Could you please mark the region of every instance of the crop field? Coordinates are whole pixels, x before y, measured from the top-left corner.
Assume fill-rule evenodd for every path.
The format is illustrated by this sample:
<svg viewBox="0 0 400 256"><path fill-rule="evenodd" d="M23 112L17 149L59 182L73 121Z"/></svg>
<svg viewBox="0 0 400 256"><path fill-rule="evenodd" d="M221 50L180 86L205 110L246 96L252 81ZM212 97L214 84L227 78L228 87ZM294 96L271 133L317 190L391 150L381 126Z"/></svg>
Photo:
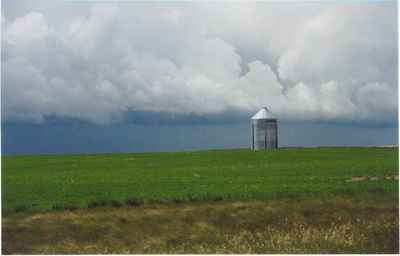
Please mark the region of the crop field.
<svg viewBox="0 0 400 256"><path fill-rule="evenodd" d="M2 250L3 254L158 253L399 253L398 148L290 148L269 151L253 152L249 150L219 150L192 152L78 155L2 156Z"/></svg>
<svg viewBox="0 0 400 256"><path fill-rule="evenodd" d="M378 191L398 194L398 148L310 148L308 149L282 149L265 152L253 152L249 150L225 150L167 153L103 154L94 155L42 156L10 156L2 157L2 193L3 211L11 211L79 208L102 205L141 204L147 202L172 202L265 199L281 197L320 196L341 193L358 193Z"/></svg>

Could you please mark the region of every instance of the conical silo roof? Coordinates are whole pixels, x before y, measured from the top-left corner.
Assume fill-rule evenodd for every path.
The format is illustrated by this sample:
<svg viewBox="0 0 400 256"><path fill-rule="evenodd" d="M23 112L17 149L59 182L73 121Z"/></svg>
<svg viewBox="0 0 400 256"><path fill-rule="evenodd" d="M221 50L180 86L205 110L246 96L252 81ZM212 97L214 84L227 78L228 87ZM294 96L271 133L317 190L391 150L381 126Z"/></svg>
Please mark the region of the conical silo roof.
<svg viewBox="0 0 400 256"><path fill-rule="evenodd" d="M276 119L276 117L269 111L267 107L263 107L265 108L260 109L255 115L250 118L252 119Z"/></svg>

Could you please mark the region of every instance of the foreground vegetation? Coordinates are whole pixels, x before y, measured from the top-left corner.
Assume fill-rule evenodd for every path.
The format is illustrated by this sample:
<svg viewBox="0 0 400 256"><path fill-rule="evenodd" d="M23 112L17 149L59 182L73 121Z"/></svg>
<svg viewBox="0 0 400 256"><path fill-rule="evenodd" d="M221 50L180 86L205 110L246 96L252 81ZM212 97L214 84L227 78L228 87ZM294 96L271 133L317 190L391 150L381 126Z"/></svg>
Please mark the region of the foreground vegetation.
<svg viewBox="0 0 400 256"><path fill-rule="evenodd" d="M4 254L41 254L124 253L281 253L399 253L398 205L393 195L370 193L368 197L348 196L336 196L328 198L278 199L263 201L221 202L209 203L205 202L178 204L156 204L134 207L82 209L71 211L53 211L32 213L22 212L3 216L3 228L2 245Z"/></svg>
<svg viewBox="0 0 400 256"><path fill-rule="evenodd" d="M156 253L373 253L399 253L398 184L398 148L311 148L307 149L282 149L265 152L252 152L248 150L223 150L196 152L80 155L60 156L12 156L2 158L2 253L7 254Z"/></svg>
<svg viewBox="0 0 400 256"><path fill-rule="evenodd" d="M71 210L78 208L95 208L99 206L136 206L148 203L188 202L209 201L262 200L303 196L308 198L344 194L348 195L355 194L359 195L371 193L398 194L398 148L309 148L307 149L284 149L254 152L247 150L219 150L195 152L80 155L57 156L46 155L38 156L10 156L2 157L2 208L4 213L24 211Z"/></svg>

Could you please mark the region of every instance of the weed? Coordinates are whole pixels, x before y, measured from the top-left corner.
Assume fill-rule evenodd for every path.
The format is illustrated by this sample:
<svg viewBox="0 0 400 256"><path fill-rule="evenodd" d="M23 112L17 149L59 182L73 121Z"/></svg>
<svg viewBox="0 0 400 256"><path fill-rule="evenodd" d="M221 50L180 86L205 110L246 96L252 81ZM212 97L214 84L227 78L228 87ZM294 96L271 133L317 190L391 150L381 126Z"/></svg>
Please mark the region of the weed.
<svg viewBox="0 0 400 256"><path fill-rule="evenodd" d="M212 199L212 201L217 202L222 201L225 199L221 196L214 196Z"/></svg>
<svg viewBox="0 0 400 256"><path fill-rule="evenodd" d="M379 187L378 188L374 188L368 189L369 194L370 193L377 194L384 194L385 192L385 190L383 188Z"/></svg>
<svg viewBox="0 0 400 256"><path fill-rule="evenodd" d="M29 208L30 210L30 207L26 205L20 205L16 207L15 208L15 212L23 212L28 210Z"/></svg>
<svg viewBox="0 0 400 256"><path fill-rule="evenodd" d="M79 207L75 205L71 204L54 204L52 207L53 210L60 211L64 210L71 211L77 210Z"/></svg>
<svg viewBox="0 0 400 256"><path fill-rule="evenodd" d="M121 207L124 205L119 201L115 200L111 200L110 203L111 206L114 207Z"/></svg>
<svg viewBox="0 0 400 256"><path fill-rule="evenodd" d="M180 198L177 198L172 201L176 204L180 204L185 202L185 200Z"/></svg>
<svg viewBox="0 0 400 256"><path fill-rule="evenodd" d="M109 203L108 201L104 199L99 199L101 200L95 200L88 203L88 208L92 208L103 207L107 206Z"/></svg>
<svg viewBox="0 0 400 256"><path fill-rule="evenodd" d="M131 197L131 198L126 199L125 204L129 206L135 207L139 206L143 204L143 200L142 200L135 198Z"/></svg>

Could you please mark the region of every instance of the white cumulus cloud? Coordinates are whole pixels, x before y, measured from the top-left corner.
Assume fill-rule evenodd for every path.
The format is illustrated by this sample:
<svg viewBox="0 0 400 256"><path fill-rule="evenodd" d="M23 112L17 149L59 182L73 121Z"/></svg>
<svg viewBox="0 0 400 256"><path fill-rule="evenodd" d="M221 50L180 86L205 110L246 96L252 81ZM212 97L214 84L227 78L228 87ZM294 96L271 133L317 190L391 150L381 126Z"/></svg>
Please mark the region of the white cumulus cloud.
<svg viewBox="0 0 400 256"><path fill-rule="evenodd" d="M4 9L2 47L3 52L2 93L3 118L7 120L21 120L42 121L49 116L68 117L100 123L118 120L129 111L148 111L172 113L218 114L227 111L252 113L264 105L269 106L277 116L288 119L341 120L387 120L393 118L397 110L397 16L395 3L340 4L297 3L265 3L133 3L84 5L77 16L68 12L50 15L54 8L28 11L22 14L7 15L7 5ZM65 3L57 3L62 7Z"/></svg>

